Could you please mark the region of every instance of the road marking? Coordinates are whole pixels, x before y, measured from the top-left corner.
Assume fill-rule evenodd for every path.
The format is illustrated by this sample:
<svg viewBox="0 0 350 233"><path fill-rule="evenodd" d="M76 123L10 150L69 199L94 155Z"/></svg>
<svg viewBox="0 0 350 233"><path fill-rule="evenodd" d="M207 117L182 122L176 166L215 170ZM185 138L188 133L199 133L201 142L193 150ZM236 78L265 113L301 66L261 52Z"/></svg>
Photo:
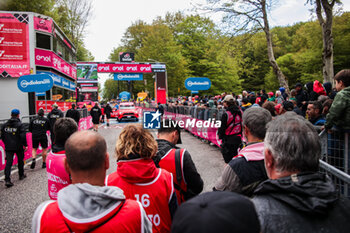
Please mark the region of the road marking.
<svg viewBox="0 0 350 233"><path fill-rule="evenodd" d="M29 159L27 160L31 160L27 163L27 161L25 165L24 164L24 169L28 166L30 166L31 162L29 162L33 160ZM12 175L17 172L18 172L18 168L15 169L11 171L11 175ZM40 161L42 160L42 156L39 157L39 155L36 159L36 161ZM4 180L5 179L5 175L4 175L0 177L0 180ZM35 169L30 169L33 170Z"/></svg>

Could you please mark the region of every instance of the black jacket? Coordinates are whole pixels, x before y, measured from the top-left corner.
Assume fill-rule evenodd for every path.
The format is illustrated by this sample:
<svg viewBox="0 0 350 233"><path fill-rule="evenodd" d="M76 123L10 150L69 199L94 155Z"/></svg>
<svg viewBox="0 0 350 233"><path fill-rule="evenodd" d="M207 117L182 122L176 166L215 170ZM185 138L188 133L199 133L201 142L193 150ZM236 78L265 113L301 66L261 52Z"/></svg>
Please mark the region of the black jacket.
<svg viewBox="0 0 350 233"><path fill-rule="evenodd" d="M61 110L54 108L56 109L54 109L48 114L47 118L48 118L50 123L51 131L53 131L53 128L55 123L58 118L63 118L63 112Z"/></svg>
<svg viewBox="0 0 350 233"><path fill-rule="evenodd" d="M338 198L336 190L333 184L329 178L323 174L319 173L304 173L294 177L286 177L275 180L267 180L259 185L255 191L255 196L253 200L261 225L262 232L308 232L321 232L325 233L336 232L349 232L350 226L350 200L343 198Z"/></svg>
<svg viewBox="0 0 350 233"><path fill-rule="evenodd" d="M229 138L236 137L238 136L234 135L226 135L225 132L228 126L227 127L227 122L228 116L226 112L222 115L221 121L221 125L219 129L218 130L218 134L219 138L223 140L223 143L227 141L230 141ZM232 115L234 115L239 114L242 118L242 115L240 110L237 106L233 105L230 105L226 110L226 111L230 111Z"/></svg>
<svg viewBox="0 0 350 233"><path fill-rule="evenodd" d="M93 119L98 120L102 114L102 112L100 108L96 106L95 105L92 109L91 107L90 114L91 115Z"/></svg>
<svg viewBox="0 0 350 233"><path fill-rule="evenodd" d="M188 191L186 197L184 198L188 199L200 193L203 189L203 181L201 178L200 174L198 173L194 163L193 162L189 152L186 149L183 158L183 171L185 180L187 184ZM158 147L158 152L156 157L155 162L157 166L160 159L170 150L174 148L179 150L179 148L167 141L162 139L157 139Z"/></svg>
<svg viewBox="0 0 350 233"><path fill-rule="evenodd" d="M23 146L27 146L26 137L26 132L24 127L19 118L12 118L6 122L1 128L1 137L5 145L5 150L8 151L14 151L23 150Z"/></svg>
<svg viewBox="0 0 350 233"><path fill-rule="evenodd" d="M104 112L107 116L108 115L112 113L112 109L110 105L108 103L104 108Z"/></svg>
<svg viewBox="0 0 350 233"><path fill-rule="evenodd" d="M65 117L69 117L75 120L77 124L79 124L80 116L80 114L78 110L74 109L69 109L67 112Z"/></svg>
<svg viewBox="0 0 350 233"><path fill-rule="evenodd" d="M37 116L30 121L29 127L29 131L32 132L33 137L40 138L46 137L46 132L51 129L49 121L46 117L41 116Z"/></svg>

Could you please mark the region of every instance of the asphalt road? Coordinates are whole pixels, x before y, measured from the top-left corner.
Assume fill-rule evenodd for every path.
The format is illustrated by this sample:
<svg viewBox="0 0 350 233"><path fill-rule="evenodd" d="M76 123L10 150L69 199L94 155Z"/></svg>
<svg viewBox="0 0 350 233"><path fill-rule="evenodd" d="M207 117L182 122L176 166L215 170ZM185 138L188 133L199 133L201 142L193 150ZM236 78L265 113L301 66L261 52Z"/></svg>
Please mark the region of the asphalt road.
<svg viewBox="0 0 350 233"><path fill-rule="evenodd" d="M25 171L27 178L21 181L18 180L18 174L16 171L11 177L14 186L10 188L5 188L3 179L0 182L0 233L15 232L31 232L31 223L32 217L37 206L42 202L49 199L47 192L47 179L46 170L41 168L42 163L41 159L34 170L29 169L29 164L25 165ZM196 166L204 182L204 191L210 191L223 170L224 164L221 154L218 148L201 141L187 132L182 132L182 144L178 146L185 148L189 151ZM117 138L122 129L127 123L118 124L113 122L109 128L102 125L99 129L99 133L104 136L107 142L108 150L110 157L110 167L107 173L108 175L116 170L116 161L114 155L114 149ZM155 130L153 134L155 137Z"/></svg>

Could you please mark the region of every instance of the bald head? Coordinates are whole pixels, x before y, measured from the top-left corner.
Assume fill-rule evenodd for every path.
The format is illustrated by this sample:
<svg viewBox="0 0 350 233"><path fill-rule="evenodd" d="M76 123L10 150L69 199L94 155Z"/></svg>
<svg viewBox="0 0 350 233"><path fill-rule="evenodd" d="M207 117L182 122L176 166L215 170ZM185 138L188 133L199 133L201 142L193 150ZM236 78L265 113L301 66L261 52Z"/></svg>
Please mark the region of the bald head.
<svg viewBox="0 0 350 233"><path fill-rule="evenodd" d="M65 145L67 162L71 170L76 171L92 171L100 168L104 165L106 158L107 148L106 143L103 137L99 134L95 132L91 131L79 131L70 136Z"/></svg>

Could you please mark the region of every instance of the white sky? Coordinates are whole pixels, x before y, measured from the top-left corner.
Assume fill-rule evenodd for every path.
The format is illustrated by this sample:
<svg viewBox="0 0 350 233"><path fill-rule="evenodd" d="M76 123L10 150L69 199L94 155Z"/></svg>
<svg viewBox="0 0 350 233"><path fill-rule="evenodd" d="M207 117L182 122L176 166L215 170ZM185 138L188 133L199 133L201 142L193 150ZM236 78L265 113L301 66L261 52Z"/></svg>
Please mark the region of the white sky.
<svg viewBox="0 0 350 233"><path fill-rule="evenodd" d="M198 3L205 2L205 0L127 0L93 0L94 12L86 31L85 42L87 48L93 55L96 61L108 61L108 57L114 47L118 47L127 28L133 23L140 19L150 24L158 15L164 17L167 12L175 12L180 10L187 14L195 13L190 11L193 7L193 3ZM310 20L311 18L309 10L311 5L305 5L306 0L279 0L279 6L271 13L270 26L280 26L291 25L297 22ZM350 0L343 0L343 11L350 11ZM102 84L108 76L104 74L99 76ZM217 18L214 21L220 23Z"/></svg>

